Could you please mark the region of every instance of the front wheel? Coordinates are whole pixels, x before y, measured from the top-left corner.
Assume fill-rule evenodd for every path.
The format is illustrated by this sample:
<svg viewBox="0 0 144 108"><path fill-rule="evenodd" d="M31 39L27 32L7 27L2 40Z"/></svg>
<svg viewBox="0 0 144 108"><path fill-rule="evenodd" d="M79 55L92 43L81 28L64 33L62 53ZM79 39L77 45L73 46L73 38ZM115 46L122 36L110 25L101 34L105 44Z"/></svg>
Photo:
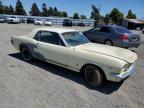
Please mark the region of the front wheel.
<svg viewBox="0 0 144 108"><path fill-rule="evenodd" d="M26 61L31 61L33 58L31 52L28 47L24 47L26 46L22 47L21 51L23 59Z"/></svg>
<svg viewBox="0 0 144 108"><path fill-rule="evenodd" d="M101 70L95 66L93 65L89 65L85 67L85 79L87 83L91 86L95 88L100 87L102 85L103 81L104 78Z"/></svg>

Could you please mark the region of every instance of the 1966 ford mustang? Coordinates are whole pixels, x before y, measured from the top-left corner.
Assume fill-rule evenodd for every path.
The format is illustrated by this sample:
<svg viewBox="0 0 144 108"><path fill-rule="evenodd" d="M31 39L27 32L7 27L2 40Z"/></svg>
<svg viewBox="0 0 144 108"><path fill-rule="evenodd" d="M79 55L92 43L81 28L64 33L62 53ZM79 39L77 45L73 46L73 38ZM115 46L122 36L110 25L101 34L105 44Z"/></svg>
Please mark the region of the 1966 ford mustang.
<svg viewBox="0 0 144 108"><path fill-rule="evenodd" d="M105 78L106 79L110 81L118 82L122 81L131 75L135 72L135 62L137 58L137 54L127 49L120 48L116 47L93 43L89 42L89 40L81 33L75 30L68 29L52 28L37 28L27 35L23 36L13 36L11 39L13 46L17 49L21 51L23 59L27 61L31 61L33 59L39 59L71 70L78 72L82 72L88 84L94 87L98 87L102 85L102 84Z"/></svg>

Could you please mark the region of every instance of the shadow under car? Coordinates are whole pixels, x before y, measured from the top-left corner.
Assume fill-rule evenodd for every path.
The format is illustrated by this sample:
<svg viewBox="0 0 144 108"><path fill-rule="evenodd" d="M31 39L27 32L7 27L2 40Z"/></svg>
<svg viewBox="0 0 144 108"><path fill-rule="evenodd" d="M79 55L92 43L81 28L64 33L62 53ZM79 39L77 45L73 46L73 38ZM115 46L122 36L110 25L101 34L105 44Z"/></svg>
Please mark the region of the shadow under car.
<svg viewBox="0 0 144 108"><path fill-rule="evenodd" d="M21 53L12 53L14 54L9 54L9 56L15 58L19 60L21 60L32 65L34 65L47 71L52 73L53 74L58 75L64 78L68 79L77 83L83 85L89 89L91 90L95 90L104 94L110 94L117 90L121 87L122 83L123 82L118 83L114 82L106 81L104 83L101 87L96 89L89 86L86 82L81 74L77 73L67 69L51 64L43 61L37 60L33 60L32 62L28 62L24 61L21 55Z"/></svg>

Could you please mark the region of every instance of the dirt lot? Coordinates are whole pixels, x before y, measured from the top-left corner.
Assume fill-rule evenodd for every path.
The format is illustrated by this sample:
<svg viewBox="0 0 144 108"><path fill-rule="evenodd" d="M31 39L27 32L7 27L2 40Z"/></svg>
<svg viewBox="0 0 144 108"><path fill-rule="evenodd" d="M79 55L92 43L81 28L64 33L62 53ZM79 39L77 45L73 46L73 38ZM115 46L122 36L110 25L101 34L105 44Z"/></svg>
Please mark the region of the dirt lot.
<svg viewBox="0 0 144 108"><path fill-rule="evenodd" d="M80 76L80 75L74 73L68 70L58 67L54 65L39 61L35 61L30 63L24 62L21 57L17 50L14 49L10 42L10 37L13 35L23 35L28 33L34 28L39 26L20 24L16 25L10 24L11 25L5 24L0 24L0 108L97 108L144 108L144 43L137 49L132 49L137 53L139 58L138 58L136 67L137 72L123 83L116 83L108 82L101 88L96 90L89 87L86 84ZM83 28L74 27L74 29L83 30L89 28L81 27ZM144 37L143 35L140 36Z"/></svg>

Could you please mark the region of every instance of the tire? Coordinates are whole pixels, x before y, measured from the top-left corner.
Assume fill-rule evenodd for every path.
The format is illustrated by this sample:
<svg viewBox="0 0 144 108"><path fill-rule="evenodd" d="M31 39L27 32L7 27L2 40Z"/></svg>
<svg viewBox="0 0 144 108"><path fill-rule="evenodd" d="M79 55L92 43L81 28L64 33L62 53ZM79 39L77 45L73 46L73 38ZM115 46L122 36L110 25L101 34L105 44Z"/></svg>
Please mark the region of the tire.
<svg viewBox="0 0 144 108"><path fill-rule="evenodd" d="M21 50L22 56L25 61L32 61L33 59L30 49L27 47L25 46L21 48Z"/></svg>
<svg viewBox="0 0 144 108"><path fill-rule="evenodd" d="M92 87L97 88L101 86L103 82L104 78L104 77L101 70L95 66L93 65L89 65L85 67L85 79L88 84Z"/></svg>
<svg viewBox="0 0 144 108"><path fill-rule="evenodd" d="M106 45L113 46L113 42L111 40L107 40L103 43Z"/></svg>

